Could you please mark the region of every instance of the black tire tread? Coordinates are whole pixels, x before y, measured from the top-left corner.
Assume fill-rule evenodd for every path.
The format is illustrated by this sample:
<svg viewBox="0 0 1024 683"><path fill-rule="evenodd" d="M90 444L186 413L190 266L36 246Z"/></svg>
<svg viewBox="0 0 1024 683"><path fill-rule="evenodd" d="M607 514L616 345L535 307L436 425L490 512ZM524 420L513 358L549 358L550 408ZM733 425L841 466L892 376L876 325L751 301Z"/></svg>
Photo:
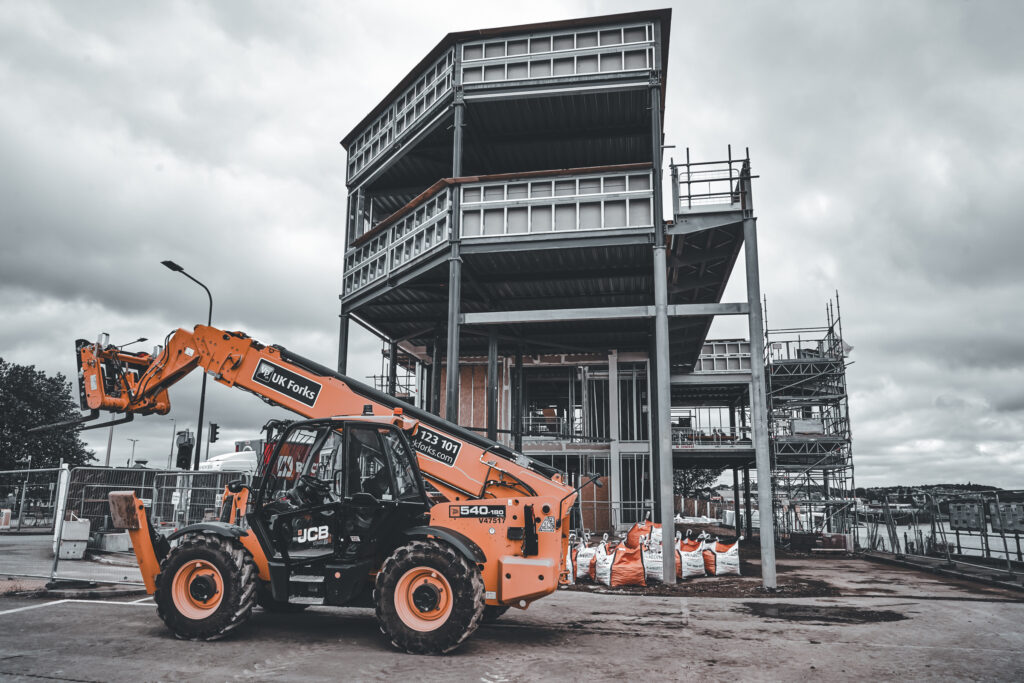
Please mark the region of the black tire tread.
<svg viewBox="0 0 1024 683"><path fill-rule="evenodd" d="M380 630L395 648L412 654L445 654L455 649L479 627L484 613L484 584L478 568L448 543L429 540L415 540L396 549L384 562L377 579L376 600L376 614ZM414 567L440 563L457 601L447 624L434 631L423 633L406 628L393 608L393 586L403 573Z"/></svg>
<svg viewBox="0 0 1024 683"><path fill-rule="evenodd" d="M511 608L508 606L493 606L489 605L485 607L482 618L482 623L487 624L494 623Z"/></svg>
<svg viewBox="0 0 1024 683"><path fill-rule="evenodd" d="M156 579L155 599L159 616L179 639L211 641L220 639L243 624L250 618L257 596L257 570L251 554L239 543L216 534L197 532L186 534L161 563L161 570ZM190 555L218 561L225 566L221 573L225 586L225 604L212 615L200 621L188 619L179 613L174 606L170 586L175 571L180 566L179 559Z"/></svg>

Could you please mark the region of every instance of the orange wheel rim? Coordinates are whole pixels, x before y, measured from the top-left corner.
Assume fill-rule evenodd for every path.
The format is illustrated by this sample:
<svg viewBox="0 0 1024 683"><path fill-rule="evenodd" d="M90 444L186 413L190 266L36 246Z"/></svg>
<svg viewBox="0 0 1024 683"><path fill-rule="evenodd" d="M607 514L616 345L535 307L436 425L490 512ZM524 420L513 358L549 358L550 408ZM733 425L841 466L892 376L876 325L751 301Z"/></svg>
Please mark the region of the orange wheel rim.
<svg viewBox="0 0 1024 683"><path fill-rule="evenodd" d="M180 613L189 619L198 620L208 617L219 607L223 598L223 579L219 570L212 564L204 560L194 560L188 562L178 569L172 581L172 595L175 605Z"/></svg>
<svg viewBox="0 0 1024 683"><path fill-rule="evenodd" d="M422 632L432 631L443 625L452 611L453 603L452 591L449 582L439 571L429 567L417 567L406 572L399 580L395 588L394 600L397 613L405 625L414 630Z"/></svg>

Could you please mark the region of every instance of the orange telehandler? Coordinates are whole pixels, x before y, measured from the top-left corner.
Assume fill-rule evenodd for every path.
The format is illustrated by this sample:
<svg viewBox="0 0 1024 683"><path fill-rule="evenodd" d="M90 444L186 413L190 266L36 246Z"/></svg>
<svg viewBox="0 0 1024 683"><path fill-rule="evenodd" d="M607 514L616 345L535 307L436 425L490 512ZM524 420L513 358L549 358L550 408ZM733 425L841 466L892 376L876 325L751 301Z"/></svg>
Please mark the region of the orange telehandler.
<svg viewBox="0 0 1024 683"><path fill-rule="evenodd" d="M111 517L117 527L129 530L147 591L154 594L160 616L178 638L216 640L246 622L257 603L269 611L298 611L311 604L375 607L381 630L394 646L411 653L439 654L453 650L487 618L495 618L512 606L522 608L555 590L565 569L571 510L578 494L557 470L279 347L263 345L244 334L202 325L172 332L154 354L126 352L104 343L77 342L81 404L92 413L79 421L93 421L104 411L133 415L166 414L170 408L168 388L197 367L224 385L239 388L306 418L284 425L251 484L232 482L225 491L219 520L193 524L165 538L155 532L141 500L132 491L110 493Z"/></svg>

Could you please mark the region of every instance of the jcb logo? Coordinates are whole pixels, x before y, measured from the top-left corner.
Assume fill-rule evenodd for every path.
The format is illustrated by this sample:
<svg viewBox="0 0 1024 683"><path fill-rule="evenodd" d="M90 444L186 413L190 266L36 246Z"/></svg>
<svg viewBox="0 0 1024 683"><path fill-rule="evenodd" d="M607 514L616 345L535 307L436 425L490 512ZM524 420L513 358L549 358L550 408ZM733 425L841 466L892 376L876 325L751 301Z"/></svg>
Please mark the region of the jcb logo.
<svg viewBox="0 0 1024 683"><path fill-rule="evenodd" d="M306 543L321 540L327 540L329 537L329 528L326 524L318 527L311 527L299 530L296 537L297 543Z"/></svg>

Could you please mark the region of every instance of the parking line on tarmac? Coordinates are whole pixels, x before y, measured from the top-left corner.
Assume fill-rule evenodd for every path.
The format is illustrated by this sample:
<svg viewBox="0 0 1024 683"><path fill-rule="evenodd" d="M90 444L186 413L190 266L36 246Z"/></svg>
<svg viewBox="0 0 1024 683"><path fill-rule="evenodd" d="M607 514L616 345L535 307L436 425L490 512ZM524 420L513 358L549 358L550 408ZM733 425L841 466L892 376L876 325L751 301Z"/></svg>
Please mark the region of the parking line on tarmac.
<svg viewBox="0 0 1024 683"><path fill-rule="evenodd" d="M0 611L0 615L4 615L24 611L35 609L52 605L68 602L66 599L51 602L17 608L4 611Z"/></svg>
<svg viewBox="0 0 1024 683"><path fill-rule="evenodd" d="M79 599L63 599L45 603L33 605L2 611L0 611L0 615L4 615L66 603L89 603L109 605L146 606L142 604L142 600L129 602L101 600ZM149 600L148 595L144 600Z"/></svg>

